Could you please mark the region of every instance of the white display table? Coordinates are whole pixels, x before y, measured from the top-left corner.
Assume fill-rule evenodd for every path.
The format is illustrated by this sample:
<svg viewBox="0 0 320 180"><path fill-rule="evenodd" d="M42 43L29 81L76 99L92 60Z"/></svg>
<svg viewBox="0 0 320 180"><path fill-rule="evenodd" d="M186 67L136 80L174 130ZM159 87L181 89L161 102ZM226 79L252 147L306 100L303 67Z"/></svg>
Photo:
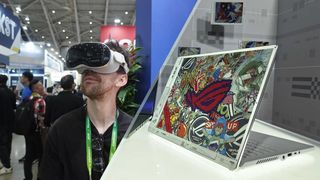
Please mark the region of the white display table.
<svg viewBox="0 0 320 180"><path fill-rule="evenodd" d="M232 171L221 166L207 159L187 150L160 137L148 132L149 121L140 129L128 139L124 139L106 170L101 180L210 180L290 180L320 180L320 147L316 146L313 150L284 160L273 161L257 165L249 166ZM256 121L253 126L253 130L276 136L301 142L306 142L302 140L277 129L271 127L260 122Z"/></svg>

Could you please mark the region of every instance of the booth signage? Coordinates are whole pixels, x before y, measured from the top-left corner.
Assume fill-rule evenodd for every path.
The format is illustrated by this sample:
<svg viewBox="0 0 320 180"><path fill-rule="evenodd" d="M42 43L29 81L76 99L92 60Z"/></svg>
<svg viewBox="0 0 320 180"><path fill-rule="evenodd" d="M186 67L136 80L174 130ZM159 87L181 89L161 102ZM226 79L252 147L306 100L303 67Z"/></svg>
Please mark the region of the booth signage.
<svg viewBox="0 0 320 180"><path fill-rule="evenodd" d="M19 53L20 49L20 41L21 37L20 22L19 18L12 13L11 11L6 8L1 4L0 5L0 54L8 56L10 55Z"/></svg>
<svg viewBox="0 0 320 180"><path fill-rule="evenodd" d="M46 51L45 54L45 66L50 68L58 72L63 72L64 68L63 70L63 65L62 61L59 60L55 58L56 57L50 54L50 53Z"/></svg>
<svg viewBox="0 0 320 180"><path fill-rule="evenodd" d="M102 42L106 42L110 40L111 39L117 40L121 46L128 46L135 45L135 42L136 30L135 26L112 26L106 25L108 26L101 26L100 31L100 41Z"/></svg>

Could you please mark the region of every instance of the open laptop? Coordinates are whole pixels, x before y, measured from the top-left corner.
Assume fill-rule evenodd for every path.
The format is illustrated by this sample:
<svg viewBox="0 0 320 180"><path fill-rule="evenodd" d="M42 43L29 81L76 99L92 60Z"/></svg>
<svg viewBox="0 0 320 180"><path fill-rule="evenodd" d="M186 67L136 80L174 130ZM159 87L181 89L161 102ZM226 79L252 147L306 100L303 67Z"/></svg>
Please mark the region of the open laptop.
<svg viewBox="0 0 320 180"><path fill-rule="evenodd" d="M252 131L251 130L268 78L270 74L277 48L277 46L267 46L263 47L243 49L231 51L181 57L178 58L162 94L157 105L149 127L149 131L194 152L210 159L232 170L244 165L264 163L272 160L281 159L298 154L308 149L312 148L312 146Z"/></svg>

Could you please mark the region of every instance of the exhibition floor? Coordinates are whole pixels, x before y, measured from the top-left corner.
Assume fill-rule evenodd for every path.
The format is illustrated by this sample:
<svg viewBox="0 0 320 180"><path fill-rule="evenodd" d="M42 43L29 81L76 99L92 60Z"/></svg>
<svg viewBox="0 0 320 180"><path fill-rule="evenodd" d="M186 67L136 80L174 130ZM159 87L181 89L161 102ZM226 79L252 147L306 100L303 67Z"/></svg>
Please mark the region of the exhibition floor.
<svg viewBox="0 0 320 180"><path fill-rule="evenodd" d="M24 156L25 152L25 141L23 136L20 136L13 134L12 148L11 157L11 164L13 168L13 172L10 174L2 175L0 176L0 180L20 180L24 179L24 176L23 163L19 163L19 159ZM33 173L34 175L37 174L37 164L34 164L33 167ZM36 180L36 176L32 179Z"/></svg>

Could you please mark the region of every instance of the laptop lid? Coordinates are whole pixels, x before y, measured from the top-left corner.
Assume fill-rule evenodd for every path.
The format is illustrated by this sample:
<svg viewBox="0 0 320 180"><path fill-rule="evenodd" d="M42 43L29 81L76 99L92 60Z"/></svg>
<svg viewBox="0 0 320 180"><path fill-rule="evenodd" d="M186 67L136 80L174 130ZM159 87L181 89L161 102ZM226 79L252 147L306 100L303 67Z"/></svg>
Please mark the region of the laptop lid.
<svg viewBox="0 0 320 180"><path fill-rule="evenodd" d="M256 113L257 108L270 73L277 46L266 46L264 47L252 48L198 55L179 57L177 60L155 110L148 130L164 138L196 153L212 160L230 169L234 169L238 167L241 154L243 150Z"/></svg>

